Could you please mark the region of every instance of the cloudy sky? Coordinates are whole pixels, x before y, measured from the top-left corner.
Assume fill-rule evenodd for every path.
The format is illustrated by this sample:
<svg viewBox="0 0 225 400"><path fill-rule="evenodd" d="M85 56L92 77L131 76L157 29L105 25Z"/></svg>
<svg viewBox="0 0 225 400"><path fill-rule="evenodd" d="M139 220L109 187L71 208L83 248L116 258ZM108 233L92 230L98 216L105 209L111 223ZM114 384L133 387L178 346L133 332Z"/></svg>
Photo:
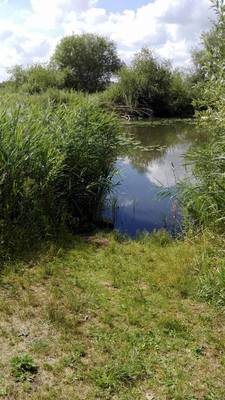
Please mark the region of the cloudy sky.
<svg viewBox="0 0 225 400"><path fill-rule="evenodd" d="M32 62L46 62L49 58L61 37L73 33L92 32L108 36L116 42L121 56L127 63L136 51L144 46L150 47L157 54L171 60L175 66L188 66L190 62L189 50L198 44L200 33L208 29L212 15L210 8L210 0L0 0L0 46L1 50L0 65L0 80L6 78L6 69L15 64L26 65Z"/></svg>

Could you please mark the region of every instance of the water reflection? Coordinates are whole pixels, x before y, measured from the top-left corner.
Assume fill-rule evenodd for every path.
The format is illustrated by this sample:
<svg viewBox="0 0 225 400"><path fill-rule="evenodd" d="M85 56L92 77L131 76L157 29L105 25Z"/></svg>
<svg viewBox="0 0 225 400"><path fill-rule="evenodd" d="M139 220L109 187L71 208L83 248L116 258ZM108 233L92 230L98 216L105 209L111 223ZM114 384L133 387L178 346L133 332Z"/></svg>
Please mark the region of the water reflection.
<svg viewBox="0 0 225 400"><path fill-rule="evenodd" d="M110 198L109 203L115 205L110 207L105 211L105 215L114 219L116 229L123 233L127 233L134 237L137 231L145 230L150 231L164 227L171 231L175 229L175 220L179 221L176 205L168 198L160 199L160 193L163 187L173 189L181 178L191 176L191 169L184 165L184 155L192 144L201 139L193 125L181 123L171 124L164 126L135 126L127 128L132 135L139 141L145 150L135 149L130 154L123 158L118 159L117 166L120 176L116 178L120 183L115 189Z"/></svg>
<svg viewBox="0 0 225 400"><path fill-rule="evenodd" d="M163 156L157 160L150 163L147 167L145 171L147 177L149 181L161 187L163 186L169 188L175 186L176 184L182 177L190 175L190 169L184 163L183 155L186 153L190 146L187 142L181 145L172 146L168 148Z"/></svg>

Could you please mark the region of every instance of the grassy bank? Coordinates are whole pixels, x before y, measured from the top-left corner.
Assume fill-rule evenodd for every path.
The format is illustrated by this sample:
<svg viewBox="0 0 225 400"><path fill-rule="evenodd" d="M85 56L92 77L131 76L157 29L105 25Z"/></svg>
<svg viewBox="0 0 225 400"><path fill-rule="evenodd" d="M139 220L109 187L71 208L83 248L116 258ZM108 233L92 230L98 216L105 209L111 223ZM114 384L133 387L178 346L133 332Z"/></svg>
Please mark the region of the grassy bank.
<svg viewBox="0 0 225 400"><path fill-rule="evenodd" d="M24 262L10 265L2 273L0 283L0 346L1 350L0 373L0 396L4 399L31 399L35 400L60 399L99 399L220 400L225 397L224 377L225 369L224 344L225 334L224 252L223 238L210 234L183 241L171 241L165 233L159 233L149 237L144 237L138 241L120 241L113 235L97 235L93 237L69 239L67 247L58 245L47 246L40 255L31 257Z"/></svg>

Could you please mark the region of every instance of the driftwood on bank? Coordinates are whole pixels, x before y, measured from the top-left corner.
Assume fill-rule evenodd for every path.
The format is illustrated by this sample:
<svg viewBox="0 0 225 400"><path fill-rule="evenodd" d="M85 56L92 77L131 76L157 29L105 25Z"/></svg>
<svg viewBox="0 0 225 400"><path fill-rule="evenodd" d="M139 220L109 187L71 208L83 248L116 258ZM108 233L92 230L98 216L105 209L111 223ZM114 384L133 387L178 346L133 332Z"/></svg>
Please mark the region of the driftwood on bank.
<svg viewBox="0 0 225 400"><path fill-rule="evenodd" d="M146 107L140 107L136 108L123 105L107 104L105 104L106 107L119 114L121 118L122 118L129 121L130 120L143 119L152 118L153 114L153 112L150 108Z"/></svg>

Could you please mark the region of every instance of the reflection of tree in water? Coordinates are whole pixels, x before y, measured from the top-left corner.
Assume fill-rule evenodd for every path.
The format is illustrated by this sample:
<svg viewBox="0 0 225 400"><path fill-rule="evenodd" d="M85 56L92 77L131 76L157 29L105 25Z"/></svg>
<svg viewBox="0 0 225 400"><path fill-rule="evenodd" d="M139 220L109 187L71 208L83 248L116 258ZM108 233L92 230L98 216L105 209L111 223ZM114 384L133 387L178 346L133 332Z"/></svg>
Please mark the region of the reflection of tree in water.
<svg viewBox="0 0 225 400"><path fill-rule="evenodd" d="M201 135L198 135L196 127L193 124L178 123L173 125L153 126L132 126L128 127L128 131L133 135L134 139L140 143L143 148L143 150L134 147L129 154L129 159L133 167L137 169L141 173L145 173L150 164L154 161L163 162L163 159L170 148L174 148L178 144L182 145L193 144L201 139Z"/></svg>

